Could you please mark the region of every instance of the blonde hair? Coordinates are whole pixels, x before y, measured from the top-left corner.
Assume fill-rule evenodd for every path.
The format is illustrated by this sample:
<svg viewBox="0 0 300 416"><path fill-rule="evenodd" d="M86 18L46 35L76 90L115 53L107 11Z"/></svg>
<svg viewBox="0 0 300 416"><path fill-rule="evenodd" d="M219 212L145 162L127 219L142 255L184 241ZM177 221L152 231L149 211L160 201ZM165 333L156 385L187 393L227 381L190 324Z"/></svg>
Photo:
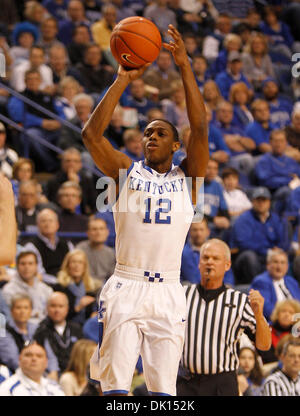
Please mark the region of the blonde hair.
<svg viewBox="0 0 300 416"><path fill-rule="evenodd" d="M63 373L72 372L76 378L79 385L81 385L87 381L87 367L89 363L91 357L97 345L94 341L86 339L81 339L74 343L71 353L69 361L66 369Z"/></svg>
<svg viewBox="0 0 300 416"><path fill-rule="evenodd" d="M266 36L261 33L256 32L250 37L249 44L249 52L252 56L253 52L253 42L257 39L261 40L263 42L264 46L264 50L263 54L266 55L268 52L268 44Z"/></svg>
<svg viewBox="0 0 300 416"><path fill-rule="evenodd" d="M237 82L231 86L229 94L229 101L233 104L235 104L235 95L237 92L238 91L244 91L247 95L247 100L249 101L251 97L251 92L250 90L244 82Z"/></svg>
<svg viewBox="0 0 300 416"><path fill-rule="evenodd" d="M230 33L226 35L224 41L224 46L226 49L228 45L231 41L235 41L239 43L239 48L241 47L242 43L241 37L239 35L232 33Z"/></svg>
<svg viewBox="0 0 300 416"><path fill-rule="evenodd" d="M227 261L231 261L231 252L229 246L222 240L216 238L212 238L204 242L200 249L200 257L207 246L211 244L217 244L223 248L224 255Z"/></svg>
<svg viewBox="0 0 300 416"><path fill-rule="evenodd" d="M81 87L77 80L74 77L70 76L66 76L60 80L58 87L58 92L61 96L63 92L63 90L66 86L70 84L74 85L77 90L76 96L77 95L80 93L81 89Z"/></svg>
<svg viewBox="0 0 300 416"><path fill-rule="evenodd" d="M90 274L89 269L88 260L86 255L84 251L79 249L74 249L66 254L63 261L61 268L57 276L58 283L65 287L74 282L73 278L69 273L69 263L72 257L79 254L84 258L85 266L82 277L82 279L86 292L94 291L96 287L95 288L95 283L93 279Z"/></svg>
<svg viewBox="0 0 300 416"><path fill-rule="evenodd" d="M294 309L295 313L300 313L300 302L294 299L286 299L286 300L279 302L277 302L270 317L271 320L274 324L278 319L278 317L280 312L283 307L287 306L287 305L292 307Z"/></svg>

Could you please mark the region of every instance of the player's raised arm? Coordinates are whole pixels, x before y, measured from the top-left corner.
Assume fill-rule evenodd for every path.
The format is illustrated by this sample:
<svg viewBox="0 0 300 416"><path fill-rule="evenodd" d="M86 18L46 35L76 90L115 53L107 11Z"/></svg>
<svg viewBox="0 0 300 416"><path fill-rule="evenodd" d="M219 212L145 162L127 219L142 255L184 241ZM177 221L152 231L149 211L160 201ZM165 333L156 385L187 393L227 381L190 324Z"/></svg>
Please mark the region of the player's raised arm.
<svg viewBox="0 0 300 416"><path fill-rule="evenodd" d="M163 43L164 47L172 53L175 63L179 68L184 86L187 110L191 130L189 144L187 150L187 157L184 161L186 173L190 177L195 178L204 177L206 173L206 169L209 158L209 151L206 112L203 99L196 82L191 66L189 62L184 43L181 36L175 27L170 24L168 32L172 37L174 39L168 43Z"/></svg>
<svg viewBox="0 0 300 416"><path fill-rule="evenodd" d="M82 135L83 141L98 168L106 175L111 177L117 180L119 175L119 169L128 169L132 162L128 156L121 152L113 148L109 141L102 135L109 124L113 114L114 110L117 105L122 94L130 82L140 77L149 65L146 65L138 69L127 71L123 67L119 66L117 78L111 86L103 98L97 106L82 131Z"/></svg>

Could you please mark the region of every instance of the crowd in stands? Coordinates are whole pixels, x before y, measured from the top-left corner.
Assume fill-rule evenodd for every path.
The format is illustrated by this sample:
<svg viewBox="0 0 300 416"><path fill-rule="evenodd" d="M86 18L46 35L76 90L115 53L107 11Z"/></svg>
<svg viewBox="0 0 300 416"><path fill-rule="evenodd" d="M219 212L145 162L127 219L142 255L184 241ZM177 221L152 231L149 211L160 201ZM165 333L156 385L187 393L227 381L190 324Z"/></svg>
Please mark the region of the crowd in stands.
<svg viewBox="0 0 300 416"><path fill-rule="evenodd" d="M0 0L0 52L6 63L5 74L0 72L0 171L12 181L18 230L16 263L0 269L0 312L6 316L6 337L0 337L0 395L2 383L12 377L32 378L25 363L31 347L41 361L41 377L46 369L47 380L59 382L61 386L44 383L44 390L60 395L99 394L98 387L88 383L88 363L97 342L97 301L101 289L115 268L115 233L112 212L98 212L96 202L101 191L96 184L101 174L82 143L81 130L95 107L114 80L118 65L111 53L109 42L112 30L119 21L130 16L143 16L153 21L160 30L163 41L168 41L167 25L173 24L182 34L196 80L205 100L209 130L210 158L204 182L203 222L192 224L182 255L181 280L183 284L199 283L201 278L198 266L201 245L210 237L223 239L232 249L232 269L226 273L224 283L246 292L251 288L258 289L265 299L264 314L272 329L272 349L264 354L246 343L241 349L239 383L242 395L264 395L263 383L272 372L281 367L280 341L291 333L294 324L293 317L300 309L300 81L292 74L293 54L300 52L300 3L289 1L161 0ZM157 59L138 80L131 83L122 96L105 134L113 147L125 153L134 161L143 160L142 133L147 123L156 118L165 118L178 129L181 147L174 155L173 163L178 166L185 157L189 139L189 128L183 86L169 50L162 49ZM142 376L142 367L138 362L135 377ZM7 390L19 390L15 385Z"/></svg>

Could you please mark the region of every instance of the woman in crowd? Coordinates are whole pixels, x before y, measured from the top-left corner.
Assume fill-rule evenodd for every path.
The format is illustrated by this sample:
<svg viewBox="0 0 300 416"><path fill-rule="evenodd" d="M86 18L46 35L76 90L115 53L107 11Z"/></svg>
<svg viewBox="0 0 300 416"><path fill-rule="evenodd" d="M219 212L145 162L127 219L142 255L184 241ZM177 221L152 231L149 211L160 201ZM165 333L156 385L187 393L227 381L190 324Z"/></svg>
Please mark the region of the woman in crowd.
<svg viewBox="0 0 300 416"><path fill-rule="evenodd" d="M74 78L70 76L66 76L61 80L59 84L58 91L57 104L63 107L63 111L67 120L70 120L76 116L76 111L73 102L74 97L81 92L82 92L82 88L78 82Z"/></svg>
<svg viewBox="0 0 300 416"><path fill-rule="evenodd" d="M215 112L217 105L223 98L217 85L214 80L209 80L204 84L203 91L203 97L205 102L212 112L212 118L214 121L215 117Z"/></svg>
<svg viewBox="0 0 300 416"><path fill-rule="evenodd" d="M83 325L86 320L87 319L96 313L97 308L96 301L96 295L97 287L95 281L91 276L89 272L88 260L86 254L82 250L76 249L69 252L65 257L57 277L58 284L55 286L55 290L63 291L68 296L70 305L69 318L73 321L75 321Z"/></svg>
<svg viewBox="0 0 300 416"><path fill-rule="evenodd" d="M246 378L248 385L247 389L243 392L243 396L244 395L260 396L261 387L263 382L263 376L262 367L260 363L259 357L256 351L249 347L242 347L239 353L239 361L240 373Z"/></svg>
<svg viewBox="0 0 300 416"><path fill-rule="evenodd" d="M68 396L80 396L86 386L88 381L87 376L87 370L89 363L91 357L97 345L96 343L90 340L85 339L81 339L76 342L73 346L70 358L68 365L66 369L60 378L59 382L67 397Z"/></svg>
<svg viewBox="0 0 300 416"><path fill-rule="evenodd" d="M246 127L248 123L253 122L254 120L253 116L248 106L252 97L252 93L245 83L241 82L237 82L232 85L230 91L229 96L229 100L232 104L234 108L234 114L233 123L238 127L242 129Z"/></svg>

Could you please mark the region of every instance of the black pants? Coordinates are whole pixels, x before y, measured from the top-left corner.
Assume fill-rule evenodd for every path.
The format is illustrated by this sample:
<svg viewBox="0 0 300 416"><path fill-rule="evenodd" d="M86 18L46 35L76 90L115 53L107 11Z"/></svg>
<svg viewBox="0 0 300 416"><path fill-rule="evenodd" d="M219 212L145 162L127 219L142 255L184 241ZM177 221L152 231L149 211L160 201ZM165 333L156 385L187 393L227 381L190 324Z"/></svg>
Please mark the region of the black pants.
<svg viewBox="0 0 300 416"><path fill-rule="evenodd" d="M209 375L193 375L189 378L178 377L177 382L177 396L239 396L238 389L237 377L236 372L232 371L233 372L224 372L219 374Z"/></svg>

